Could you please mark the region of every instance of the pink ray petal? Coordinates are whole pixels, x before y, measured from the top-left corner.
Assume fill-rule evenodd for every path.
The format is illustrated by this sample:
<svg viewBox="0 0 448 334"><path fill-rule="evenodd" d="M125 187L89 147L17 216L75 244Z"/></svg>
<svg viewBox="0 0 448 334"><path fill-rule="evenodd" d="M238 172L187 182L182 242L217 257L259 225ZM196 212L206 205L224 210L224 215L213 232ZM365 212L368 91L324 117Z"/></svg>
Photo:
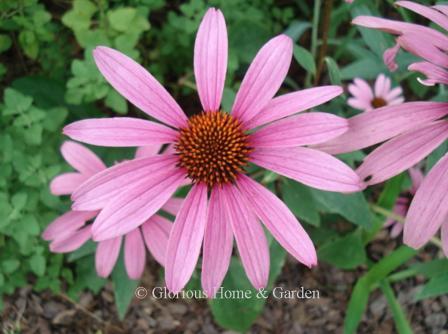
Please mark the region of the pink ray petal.
<svg viewBox="0 0 448 334"><path fill-rule="evenodd" d="M289 68L292 57L293 44L291 39L285 35L279 35L266 43L259 51L248 69L237 94L232 109L232 115L244 123L249 121L259 113L262 108L264 108L277 92L285 78Z"/></svg>
<svg viewBox="0 0 448 334"><path fill-rule="evenodd" d="M359 83L357 84L352 84L348 85L348 89L349 91L352 95L360 100L364 101L369 104L373 98L373 93L371 88L363 79L357 78L356 77L355 81ZM360 85L360 81L361 82L365 83Z"/></svg>
<svg viewBox="0 0 448 334"><path fill-rule="evenodd" d="M166 252L168 244L169 236L172 227L172 223L167 219L158 215L154 215L145 222L142 226L142 232L145 242L146 246L154 258L163 266L165 265L165 260Z"/></svg>
<svg viewBox="0 0 448 334"><path fill-rule="evenodd" d="M50 186L50 190L53 195L69 195L73 193L82 183L88 179L88 176L78 173L64 173L57 176L51 181Z"/></svg>
<svg viewBox="0 0 448 334"><path fill-rule="evenodd" d="M135 228L128 233L125 237L124 248L124 259L126 271L129 278L134 280L139 279L142 275L145 267L146 259L146 252L144 242L140 232L140 228Z"/></svg>
<svg viewBox="0 0 448 334"><path fill-rule="evenodd" d="M112 199L100 213L94 221L92 231L94 240L99 241L119 236L127 233L144 223L150 217L158 211L174 193L184 178L184 173L177 169L173 169L159 175L150 182L144 182L140 185L129 188L120 196Z"/></svg>
<svg viewBox="0 0 448 334"><path fill-rule="evenodd" d="M154 156L158 154L160 151L162 147L162 145L160 144L152 144L154 145L150 145L139 147L138 147L136 151L135 156L136 159Z"/></svg>
<svg viewBox="0 0 448 334"><path fill-rule="evenodd" d="M149 115L167 124L177 128L185 126L187 122L187 118L183 111L172 97L154 77L140 65L130 58L116 50L103 46L98 46L92 53L98 68L109 83L123 96L137 107Z"/></svg>
<svg viewBox="0 0 448 334"><path fill-rule="evenodd" d="M253 213L242 201L242 196L234 185L224 186L221 193L223 201L226 203L228 216L235 238L239 254L245 271L252 285L257 289L266 287L268 282L270 261L268 245L264 230Z"/></svg>
<svg viewBox="0 0 448 334"><path fill-rule="evenodd" d="M292 147L304 145L318 144L334 138L340 135L348 130L348 120L328 113L312 112L308 113L294 116L272 123L257 131L250 136L250 142L252 147Z"/></svg>
<svg viewBox="0 0 448 334"><path fill-rule="evenodd" d="M396 98L402 94L402 88L400 87L395 87L387 94L385 98L390 101Z"/></svg>
<svg viewBox="0 0 448 334"><path fill-rule="evenodd" d="M393 137L448 115L448 103L438 102L411 102L393 106L388 106L376 109L375 112L362 113L349 119L349 130L335 139L317 146L320 149L333 154L337 154L355 151L387 140Z"/></svg>
<svg viewBox="0 0 448 334"><path fill-rule="evenodd" d="M369 100L369 102L365 100L350 98L347 100L347 104L352 107L356 109L367 111L372 110L373 108L370 102Z"/></svg>
<svg viewBox="0 0 448 334"><path fill-rule="evenodd" d="M295 92L282 95L274 98L267 103L267 104L256 116L246 123L246 126L250 129L252 129L259 126L309 109L322 104L342 94L344 90L338 86L322 86L302 90Z"/></svg>
<svg viewBox="0 0 448 334"><path fill-rule="evenodd" d="M384 51L383 56L383 60L386 65L391 72L395 72L398 68L398 64L396 62L396 58L398 53L400 49L400 46L397 42L394 46Z"/></svg>
<svg viewBox="0 0 448 334"><path fill-rule="evenodd" d="M136 118L122 117L109 118L88 119L75 122L68 125L63 130L64 134L73 139L86 143L100 146L123 147L133 147L157 144L161 144L174 142L178 137L178 132L161 124L156 123L149 121Z"/></svg>
<svg viewBox="0 0 448 334"><path fill-rule="evenodd" d="M105 169L106 167L99 157L94 153L83 145L70 141L66 141L61 147L61 152L64 158L71 166L82 174L90 176L99 172Z"/></svg>
<svg viewBox="0 0 448 334"><path fill-rule="evenodd" d="M168 169L176 165L177 157L168 155L158 155L156 156L122 162L99 173L93 176L74 191L72 195L72 200L74 200L73 208L77 210L84 210L101 209L110 201L114 198L121 195L126 189L145 182L149 182Z"/></svg>
<svg viewBox="0 0 448 334"><path fill-rule="evenodd" d="M411 32L397 38L397 42L399 43L402 48L436 65L444 67L448 67L448 55L434 44L430 43L432 42L424 43L420 42L428 39L427 35L423 33Z"/></svg>
<svg viewBox="0 0 448 334"><path fill-rule="evenodd" d="M385 95L386 91L386 77L383 75L385 74L379 74L375 82L374 88L374 92L376 97L381 97Z"/></svg>
<svg viewBox="0 0 448 334"><path fill-rule="evenodd" d="M90 239L91 235L91 225L88 225L79 230L63 239L59 239L59 238L55 240L50 243L50 251L57 253L66 253L71 252L78 249L86 242Z"/></svg>
<svg viewBox="0 0 448 334"><path fill-rule="evenodd" d="M416 130L412 130L389 141L378 147L365 158L362 164L357 171L358 175L370 185L376 184L384 181L404 171L413 166L428 155L448 138L448 122L444 121L439 121L424 126Z"/></svg>
<svg viewBox="0 0 448 334"><path fill-rule="evenodd" d="M435 9L439 11L445 15L448 16L448 5L434 5L436 6L431 6Z"/></svg>
<svg viewBox="0 0 448 334"><path fill-rule="evenodd" d="M174 216L176 216L178 213L184 200L183 198L178 198L175 197L171 198L163 205L161 209Z"/></svg>
<svg viewBox="0 0 448 334"><path fill-rule="evenodd" d="M442 223L441 232L441 238L443 251L446 257L448 257L448 221L444 221L446 222Z"/></svg>
<svg viewBox="0 0 448 334"><path fill-rule="evenodd" d="M241 175L237 183L242 195L246 201L273 236L285 249L299 261L309 267L317 265L317 255L312 241L297 219L280 199L267 189L245 175Z"/></svg>
<svg viewBox="0 0 448 334"><path fill-rule="evenodd" d="M42 238L47 241L55 239L64 239L66 235L70 235L81 227L89 220L96 216L98 212L68 211L62 215L57 218L48 225L42 234Z"/></svg>
<svg viewBox="0 0 448 334"><path fill-rule="evenodd" d="M113 269L115 265L119 255L121 246L121 237L118 237L102 241L98 243L95 255L95 265L98 276L105 278L109 276Z"/></svg>
<svg viewBox="0 0 448 334"><path fill-rule="evenodd" d="M442 224L447 222L448 212L448 154L447 153L431 170L426 177L415 195L408 212L404 228L404 243L413 248L420 248L435 234Z"/></svg>
<svg viewBox="0 0 448 334"><path fill-rule="evenodd" d="M197 32L194 50L194 70L198 91L202 106L204 111L218 111L220 107L224 86L227 67L227 63L228 45L226 23L221 11L210 7L204 16Z"/></svg>
<svg viewBox="0 0 448 334"><path fill-rule="evenodd" d="M232 229L229 222L221 193L221 189L218 187L212 190L209 205L208 214L203 246L203 256L201 277L202 287L209 298L212 298L220 287L228 270L232 253L233 245L233 238Z"/></svg>
<svg viewBox="0 0 448 334"><path fill-rule="evenodd" d="M424 175L420 169L421 168L415 167L413 167L408 170L412 182L411 193L415 195L416 192L421 185L424 179Z"/></svg>
<svg viewBox="0 0 448 334"><path fill-rule="evenodd" d="M179 292L188 282L195 268L199 256L207 220L207 187L203 184L195 184L190 191L186 198L178 215L177 216L170 234L166 256L165 266L165 279L167 288L174 293Z"/></svg>
<svg viewBox="0 0 448 334"><path fill-rule="evenodd" d="M418 62L411 64L408 68L408 70L413 71L419 72L425 75L428 78L424 79L418 78L421 83L428 86L432 86L439 83L447 85L448 83L448 71L436 65L432 64L428 62Z"/></svg>
<svg viewBox="0 0 448 334"><path fill-rule="evenodd" d="M395 5L406 8L418 14L427 18L441 27L446 30L448 30L448 19L445 15L430 7L413 2L409 1L396 1Z"/></svg>
<svg viewBox="0 0 448 334"><path fill-rule="evenodd" d="M334 157L326 153L317 150L301 147L296 148L280 149L265 148L256 150L251 155L251 161L257 165L298 181L311 187L319 189L346 193L359 191L365 188L359 177L351 168L341 161Z"/></svg>

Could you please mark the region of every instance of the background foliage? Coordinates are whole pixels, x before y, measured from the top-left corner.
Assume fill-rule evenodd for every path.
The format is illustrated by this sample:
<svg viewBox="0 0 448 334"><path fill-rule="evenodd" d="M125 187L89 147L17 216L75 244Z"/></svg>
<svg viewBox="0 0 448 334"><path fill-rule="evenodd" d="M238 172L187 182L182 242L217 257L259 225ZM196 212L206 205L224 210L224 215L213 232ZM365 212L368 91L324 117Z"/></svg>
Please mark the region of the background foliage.
<svg viewBox="0 0 448 334"><path fill-rule="evenodd" d="M66 293L74 300L84 288L97 293L106 281L96 277L93 262L94 245L88 244L69 256L50 254L46 243L41 240L40 234L49 222L68 208L68 200L49 195L48 184L52 177L68 168L61 158L58 149L63 139L61 129L63 125L77 119L119 114L144 115L130 105L107 84L93 63L92 50L97 44L111 46L129 55L149 69L177 99L189 114L197 112L198 100L195 91L192 65L193 43L198 24L207 7L214 6L221 8L225 15L229 34L229 64L223 107L228 110L245 70L258 49L272 36L284 32L294 39L294 62L282 90L286 92L318 84L345 84L356 76L373 80L380 72L389 73L381 60L383 51L394 44L392 38L379 32L355 27L349 24L352 17L363 14L400 16L389 1L358 1L352 6L336 0L330 13L322 1L204 0L175 1L155 0L79 0L69 1L7 0L0 2L0 85L3 93L0 108L0 296L13 293L16 288L31 283L35 290L50 289L55 293ZM433 297L448 292L446 273L448 262L444 259L406 265L417 253L403 245L382 259L371 259L366 248L386 220L377 210L390 211L400 191L409 185L408 175L401 175L382 185L357 194L343 195L315 190L271 173L263 173L260 180L277 191L310 233L318 248L319 259L343 270L363 269L365 273L354 287L346 318L346 333L355 332L372 291L379 289L384 293L391 308L399 332L409 332L409 325L391 287L394 282L417 275L424 275L428 280L415 296L416 300ZM216 300L209 303L216 321L225 328L241 331L247 330L263 308L264 300ZM413 58L401 52L397 60L401 69L390 76L404 87L407 99L447 99L443 88L428 89L418 84L414 76L405 70ZM128 281L121 264L110 278L116 283L116 302L119 315L123 318L137 282ZM224 283L226 289L251 288L236 257ZM275 241L271 241L271 263L270 288L280 273L286 254ZM357 112L347 107L345 95L319 109L348 117ZM128 150L102 150L94 148L108 163L133 154ZM353 166L363 159L364 153L357 152L340 157ZM426 165L431 166L448 149L445 144L428 158ZM329 22L326 52L321 54L324 21ZM410 13L400 12L404 20L418 20ZM190 287L198 287L198 277L190 281Z"/></svg>

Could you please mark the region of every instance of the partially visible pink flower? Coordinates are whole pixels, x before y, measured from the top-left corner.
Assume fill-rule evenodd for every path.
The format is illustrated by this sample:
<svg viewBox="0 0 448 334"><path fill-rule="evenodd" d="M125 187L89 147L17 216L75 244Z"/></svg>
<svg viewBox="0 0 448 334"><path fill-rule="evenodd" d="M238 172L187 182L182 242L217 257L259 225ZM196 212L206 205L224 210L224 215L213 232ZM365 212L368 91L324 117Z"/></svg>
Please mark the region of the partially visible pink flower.
<svg viewBox="0 0 448 334"><path fill-rule="evenodd" d="M286 77L292 57L293 43L287 35L280 35L267 42L256 55L241 84L230 114L220 109L227 67L228 44L226 23L221 11L211 8L206 13L199 27L194 48L194 71L202 112L188 118L173 98L145 69L130 58L115 50L101 46L94 49L94 59L100 71L113 87L133 104L161 123L133 118L90 119L73 123L64 128L64 133L74 139L95 145L110 146L136 146L164 143L174 144L175 153L124 162L93 176L73 193L74 207L80 210L102 210L93 223L92 231L95 241L119 236L139 226L162 207L187 177L192 181L192 186L177 216L169 239L166 258L165 278L168 289L177 293L187 284L195 268L202 249L202 285L208 296L213 296L227 272L235 240L243 266L252 285L257 288L265 287L268 281L270 261L268 244L261 222L285 249L299 261L310 267L317 263L316 251L309 236L285 204L270 191L246 175L246 166L251 163L319 189L341 192L356 192L365 186L351 168L331 155L305 146L325 142L347 131L347 120L334 115L316 112L296 114L332 99L342 93L342 89L336 86L318 87L274 97Z"/></svg>
<svg viewBox="0 0 448 334"><path fill-rule="evenodd" d="M373 113L363 113L349 119L350 129L340 137L320 145L319 148L333 154L353 151L384 142L369 154L356 172L369 184L376 184L388 179L408 169L426 157L435 149L448 139L448 102L412 102L399 105L380 108ZM448 255L448 154L445 154L427 175L416 193L408 211L404 228L404 242L411 247L418 248L424 245L440 228L445 255ZM438 30L416 24L402 22L367 16L360 16L354 19L355 24L388 32L398 36L397 41L400 47L425 60L410 65L409 69L421 72L427 77L422 83L430 85L438 83L448 84L448 38L446 34ZM448 5L438 5L429 7L408 1L398 1L397 5L412 10L429 19L446 31L448 30Z"/></svg>
<svg viewBox="0 0 448 334"><path fill-rule="evenodd" d="M386 65L392 73L398 69L398 65L396 62L396 57L400 49L400 45L397 43L392 47L387 49L383 54L383 60Z"/></svg>
<svg viewBox="0 0 448 334"><path fill-rule="evenodd" d="M129 231L124 237L124 258L126 270L130 279L138 279L142 275L146 261L145 242L149 251L160 264L164 264L165 255L171 224L167 219L155 214L147 220L142 226ZM99 210L87 211L75 211L71 210L62 215L49 224L42 235L43 239L50 241L50 251L58 253L72 252L79 248L92 237L91 226L87 222L98 215ZM61 150L63 157L76 171L62 174L54 178L50 185L51 192L56 195L69 195L84 182L96 174L103 171L107 168L100 159L91 151L82 145L68 141L62 145ZM99 242L97 246L95 259L97 274L102 277L107 277L111 272L118 258L123 238L121 236ZM160 148L160 145L139 148L136 153L136 158L142 158L156 155ZM171 198L162 209L174 215L178 212L182 199Z"/></svg>
<svg viewBox="0 0 448 334"><path fill-rule="evenodd" d="M352 97L348 99L347 103L352 107L359 110L368 111L390 105L397 105L403 103L404 99L401 95L402 91L401 87L396 87L392 89L391 84L391 80L383 74L380 74L377 78L374 85L374 89L364 80L360 78L355 78L353 83L348 86L348 90L352 95Z"/></svg>
<svg viewBox="0 0 448 334"><path fill-rule="evenodd" d="M401 217L405 217L409 208L412 198L415 194L417 190L420 186L423 180L424 176L420 169L415 167L409 169L409 173L411 177L412 187L403 194L398 198L395 204L393 209L393 213ZM391 237L396 238L403 230L404 224L392 218L389 218L384 225L384 227L391 227Z"/></svg>

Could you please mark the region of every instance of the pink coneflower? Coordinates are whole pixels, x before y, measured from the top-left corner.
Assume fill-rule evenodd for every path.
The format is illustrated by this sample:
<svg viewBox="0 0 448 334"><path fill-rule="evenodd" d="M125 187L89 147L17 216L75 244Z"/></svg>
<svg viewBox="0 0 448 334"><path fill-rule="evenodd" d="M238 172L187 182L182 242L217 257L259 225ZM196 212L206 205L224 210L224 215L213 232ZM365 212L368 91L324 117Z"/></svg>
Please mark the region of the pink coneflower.
<svg viewBox="0 0 448 334"><path fill-rule="evenodd" d="M110 146L134 146L161 143L173 143L175 150L174 154L133 160L119 164L91 178L73 193L74 208L85 210L103 209L93 224L92 231L95 240L101 240L121 235L139 226L159 209L187 177L192 181L192 186L176 218L169 240L165 264L165 276L167 287L174 292L180 291L191 277L202 249L202 284L205 292L211 297L221 283L228 269L234 237L245 270L254 288L266 287L269 271L269 248L260 220L283 247L299 261L310 267L317 263L315 248L311 240L296 218L279 198L245 174L247 163L253 163L310 186L330 191L353 192L362 189L363 185L356 173L344 163L324 152L301 146L323 142L338 136L347 130L347 121L330 114L315 112L292 116L329 100L343 93L338 86L317 87L273 98L286 76L292 57L292 41L288 36L281 35L270 40L259 51L244 77L230 113L223 112L220 108L227 66L227 32L223 15L219 10L209 9L201 22L194 47L194 74L203 111L189 118L164 88L142 67L131 59L117 51L106 47L97 47L94 51L94 58L99 69L112 86L133 104L162 123L130 118L93 119L76 122L64 128L64 133L74 139L97 145Z"/></svg>
<svg viewBox="0 0 448 334"><path fill-rule="evenodd" d="M391 105L395 105L403 103L404 99L401 95L402 91L401 87L396 87L392 89L391 84L391 80L383 74L380 74L377 78L374 85L374 89L364 80L360 78L355 78L353 84L348 85L348 89L352 96L352 97L348 99L347 103L352 107L359 110L368 111L382 107Z"/></svg>
<svg viewBox="0 0 448 334"><path fill-rule="evenodd" d="M334 154L353 151L387 141L368 155L358 170L359 175L370 184L375 184L388 179L406 170L423 159L448 138L448 103L440 102L413 102L381 108L372 113L364 113L356 116L349 120L350 130L334 140L320 146L321 149ZM411 247L418 248L422 246L441 228L442 241L445 252L448 256L448 186L448 154L445 154L427 175L416 193L408 211L404 228L404 242ZM420 82L427 84L448 83L448 54L448 37L437 30L414 24L395 21L374 17L361 16L354 19L354 23L368 27L379 29L398 35L397 42L404 49L427 60L410 65L410 69L420 71L428 77ZM397 5L413 10L430 19L444 29L448 29L448 6L439 5L428 7L407 1L398 1Z"/></svg>
<svg viewBox="0 0 448 334"><path fill-rule="evenodd" d="M153 215L142 225L129 231L124 237L124 258L127 274L132 279L139 279L143 272L146 260L145 244L156 260L163 265L168 241L168 237L172 224L167 219L157 215ZM47 227L41 236L46 240L51 241L50 250L57 253L71 252L79 248L92 237L91 226L87 222L98 215L98 210L93 211L70 211L57 218ZM69 195L81 184L96 174L106 170L106 166L94 153L82 145L72 142L66 142L61 146L61 151L64 158L77 172L64 173L54 178L50 186L51 192L56 195ZM119 236L98 243L95 259L98 276L106 277L110 274L118 258L123 237ZM140 147L135 154L137 158L156 155L161 146ZM174 215L178 212L182 199L171 198L162 209Z"/></svg>
<svg viewBox="0 0 448 334"><path fill-rule="evenodd" d="M393 208L393 213L401 217L405 217L408 211L412 198L420 186L423 180L424 176L420 169L415 167L409 169L409 174L411 178L412 186L404 193L400 195L397 199L395 204ZM404 225L403 223L392 218L389 218L384 225L385 228L390 227L390 235L394 238L398 236L403 230Z"/></svg>

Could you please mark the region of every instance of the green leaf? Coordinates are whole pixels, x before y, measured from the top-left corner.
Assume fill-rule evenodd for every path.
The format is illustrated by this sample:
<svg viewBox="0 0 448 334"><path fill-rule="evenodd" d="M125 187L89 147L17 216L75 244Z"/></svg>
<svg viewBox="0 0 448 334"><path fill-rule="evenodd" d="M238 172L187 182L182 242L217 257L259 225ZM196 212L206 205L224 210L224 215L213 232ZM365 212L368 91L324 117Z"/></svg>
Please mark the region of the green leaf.
<svg viewBox="0 0 448 334"><path fill-rule="evenodd" d="M32 271L38 276L43 276L45 272L46 266L46 260L44 256L40 254L34 254L30 259L30 266Z"/></svg>
<svg viewBox="0 0 448 334"><path fill-rule="evenodd" d="M138 284L139 280L130 280L126 272L123 259L123 255L121 254L114 269L112 273L112 279L114 286L115 302L120 320L124 319L127 310L130 303L135 295L135 290Z"/></svg>
<svg viewBox="0 0 448 334"><path fill-rule="evenodd" d="M286 180L286 178L282 188L283 200L292 212L298 217L313 225L318 226L320 225L320 216L318 212L317 204L314 199L313 195L309 188L299 183L292 180Z"/></svg>
<svg viewBox="0 0 448 334"><path fill-rule="evenodd" d="M328 213L334 213L339 214L351 222L368 230L371 226L372 215L369 209L368 203L365 198L363 193L344 194L332 192L327 192L309 188L318 204L319 210Z"/></svg>
<svg viewBox="0 0 448 334"><path fill-rule="evenodd" d="M9 274L13 272L18 269L20 265L20 261L19 261L15 259L7 259L9 260L5 260L1 263L2 269L2 271L7 274Z"/></svg>
<svg viewBox="0 0 448 334"><path fill-rule="evenodd" d="M302 47L294 44L294 48L293 52L295 60L308 72L312 73L314 75L316 72L316 67L313 56L312 55L309 51Z"/></svg>
<svg viewBox="0 0 448 334"><path fill-rule="evenodd" d="M294 21L291 21L288 27L283 33L290 37L293 41L297 42L303 34L304 32L310 28L311 28L311 24L308 22L296 20L292 20Z"/></svg>
<svg viewBox="0 0 448 334"><path fill-rule="evenodd" d="M431 278L429 282L425 285L421 291L419 291L415 297L416 302L417 301L446 294L448 294L448 273L446 272L442 274Z"/></svg>
<svg viewBox="0 0 448 334"><path fill-rule="evenodd" d="M365 264L367 259L363 242L359 233L355 232L326 243L319 248L318 253L318 258L335 266L342 269L353 269L360 265Z"/></svg>
<svg viewBox="0 0 448 334"><path fill-rule="evenodd" d="M69 27L73 30L77 30L88 29L90 26L91 18L97 9L94 3L88 0L75 0L73 3L73 9L65 13L62 19L63 24Z"/></svg>
<svg viewBox="0 0 448 334"><path fill-rule="evenodd" d="M135 18L136 14L136 9L134 8L124 7L126 8L120 8L113 10L108 11L107 15L109 23L110 23L111 27L120 32L125 32L132 27L132 23Z"/></svg>
<svg viewBox="0 0 448 334"><path fill-rule="evenodd" d="M0 34L0 53L1 53L7 50L11 47L12 43L11 39L8 35L4 34Z"/></svg>
<svg viewBox="0 0 448 334"><path fill-rule="evenodd" d="M327 66L328 72L330 78L330 82L334 85L341 85L342 81L341 80L341 73L339 68L336 62L330 57L325 57L325 62Z"/></svg>
<svg viewBox="0 0 448 334"><path fill-rule="evenodd" d="M128 106L126 100L119 94L113 89L109 89L109 91L106 97L105 102L106 106L107 106L111 108L115 111L120 114L126 114L128 110Z"/></svg>
<svg viewBox="0 0 448 334"><path fill-rule="evenodd" d="M34 31L26 30L20 32L19 37L19 42L25 53L28 57L32 59L36 59L38 55L39 49L39 43Z"/></svg>

